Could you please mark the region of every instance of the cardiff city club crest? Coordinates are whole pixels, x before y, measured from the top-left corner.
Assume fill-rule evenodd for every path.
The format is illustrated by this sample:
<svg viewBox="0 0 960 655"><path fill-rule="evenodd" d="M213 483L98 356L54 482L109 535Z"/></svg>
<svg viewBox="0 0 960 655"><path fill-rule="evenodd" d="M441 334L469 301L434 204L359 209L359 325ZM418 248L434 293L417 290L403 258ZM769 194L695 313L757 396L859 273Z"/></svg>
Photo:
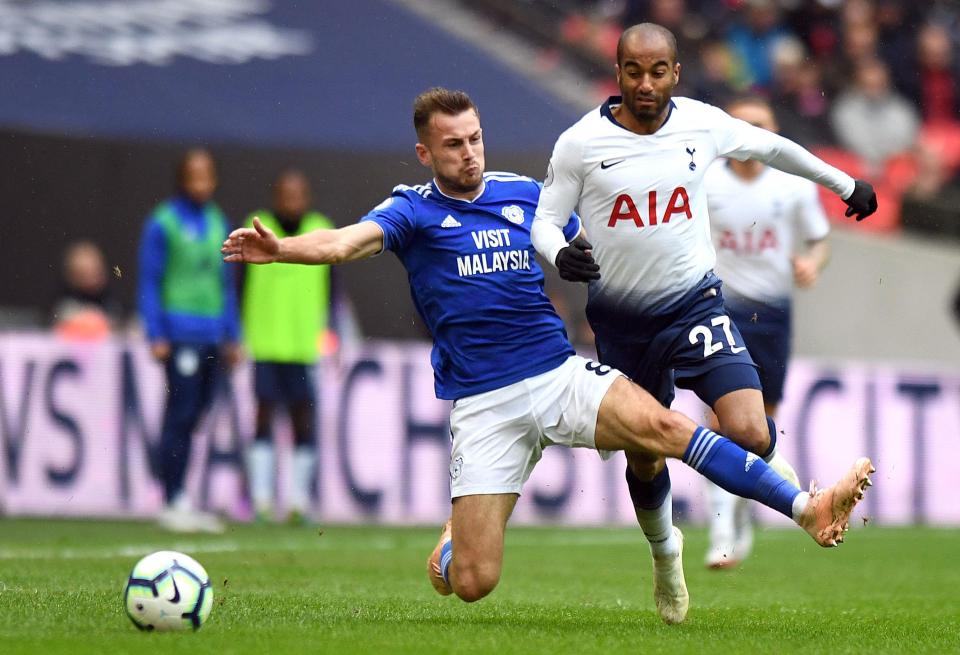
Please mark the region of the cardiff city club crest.
<svg viewBox="0 0 960 655"><path fill-rule="evenodd" d="M509 205L502 208L501 212L504 217L511 222L518 225L523 223L525 218L523 209L517 205Z"/></svg>

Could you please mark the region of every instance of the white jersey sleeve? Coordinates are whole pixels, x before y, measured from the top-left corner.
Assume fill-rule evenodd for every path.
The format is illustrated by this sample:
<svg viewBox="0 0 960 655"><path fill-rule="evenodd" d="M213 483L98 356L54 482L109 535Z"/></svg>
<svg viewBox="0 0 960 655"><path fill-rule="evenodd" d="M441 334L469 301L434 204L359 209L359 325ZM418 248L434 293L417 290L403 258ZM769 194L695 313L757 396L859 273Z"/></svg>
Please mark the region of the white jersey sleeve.
<svg viewBox="0 0 960 655"><path fill-rule="evenodd" d="M582 146L568 129L557 141L548 167L531 231L531 240L538 253L553 266L560 250L569 244L562 232L562 229L577 206L583 186L583 163Z"/></svg>
<svg viewBox="0 0 960 655"><path fill-rule="evenodd" d="M798 144L779 135L734 118L718 108L712 107L714 117L714 131L718 155L733 158L741 161L751 159L761 161L781 171L806 178L829 189L842 198L848 198L854 189L855 181L851 176L823 161Z"/></svg>

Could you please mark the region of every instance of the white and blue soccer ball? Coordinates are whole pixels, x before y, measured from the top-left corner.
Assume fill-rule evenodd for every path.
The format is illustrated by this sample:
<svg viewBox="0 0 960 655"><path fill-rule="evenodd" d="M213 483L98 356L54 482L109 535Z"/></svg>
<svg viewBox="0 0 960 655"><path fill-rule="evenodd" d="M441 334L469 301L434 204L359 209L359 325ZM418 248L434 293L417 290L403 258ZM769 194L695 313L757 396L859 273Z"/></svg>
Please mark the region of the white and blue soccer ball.
<svg viewBox="0 0 960 655"><path fill-rule="evenodd" d="M175 551L158 551L143 558L136 564L127 581L124 593L124 604L128 616L139 629L150 631L197 630L205 623L210 614L213 601L213 592L209 576L203 567L191 557Z"/></svg>

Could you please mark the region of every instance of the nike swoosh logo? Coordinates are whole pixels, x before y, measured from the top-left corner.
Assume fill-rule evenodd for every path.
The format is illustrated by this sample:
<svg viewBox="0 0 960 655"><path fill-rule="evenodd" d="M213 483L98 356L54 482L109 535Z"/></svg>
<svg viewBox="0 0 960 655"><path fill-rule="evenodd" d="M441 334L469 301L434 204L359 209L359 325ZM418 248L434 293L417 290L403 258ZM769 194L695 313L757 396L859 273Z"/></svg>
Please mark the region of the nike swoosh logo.
<svg viewBox="0 0 960 655"><path fill-rule="evenodd" d="M600 167L600 168L604 170L617 165L625 160L625 158L620 158L622 159L611 161L612 162L602 161Z"/></svg>
<svg viewBox="0 0 960 655"><path fill-rule="evenodd" d="M176 584L175 578L173 573L170 574L174 589L174 593L172 598L168 599L170 603L178 603L180 599L180 595L179 590Z"/></svg>

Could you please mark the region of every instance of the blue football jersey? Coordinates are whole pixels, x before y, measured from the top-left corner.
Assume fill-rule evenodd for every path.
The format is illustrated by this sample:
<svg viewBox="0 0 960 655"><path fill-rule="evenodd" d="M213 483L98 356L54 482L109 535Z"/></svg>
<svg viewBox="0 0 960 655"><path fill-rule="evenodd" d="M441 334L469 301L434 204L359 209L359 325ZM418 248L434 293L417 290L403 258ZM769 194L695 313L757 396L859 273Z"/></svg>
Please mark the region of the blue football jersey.
<svg viewBox="0 0 960 655"><path fill-rule="evenodd" d="M360 220L376 222L384 231L384 248L394 252L406 268L414 304L433 336L432 362L437 397L450 400L493 390L553 369L574 353L562 322L543 290L544 273L536 262L530 234L541 186L536 180L510 173L486 172L482 192L472 202L445 196L433 182L412 187L401 185L394 189L392 195ZM580 231L580 219L574 214L563 231L569 241Z"/></svg>

